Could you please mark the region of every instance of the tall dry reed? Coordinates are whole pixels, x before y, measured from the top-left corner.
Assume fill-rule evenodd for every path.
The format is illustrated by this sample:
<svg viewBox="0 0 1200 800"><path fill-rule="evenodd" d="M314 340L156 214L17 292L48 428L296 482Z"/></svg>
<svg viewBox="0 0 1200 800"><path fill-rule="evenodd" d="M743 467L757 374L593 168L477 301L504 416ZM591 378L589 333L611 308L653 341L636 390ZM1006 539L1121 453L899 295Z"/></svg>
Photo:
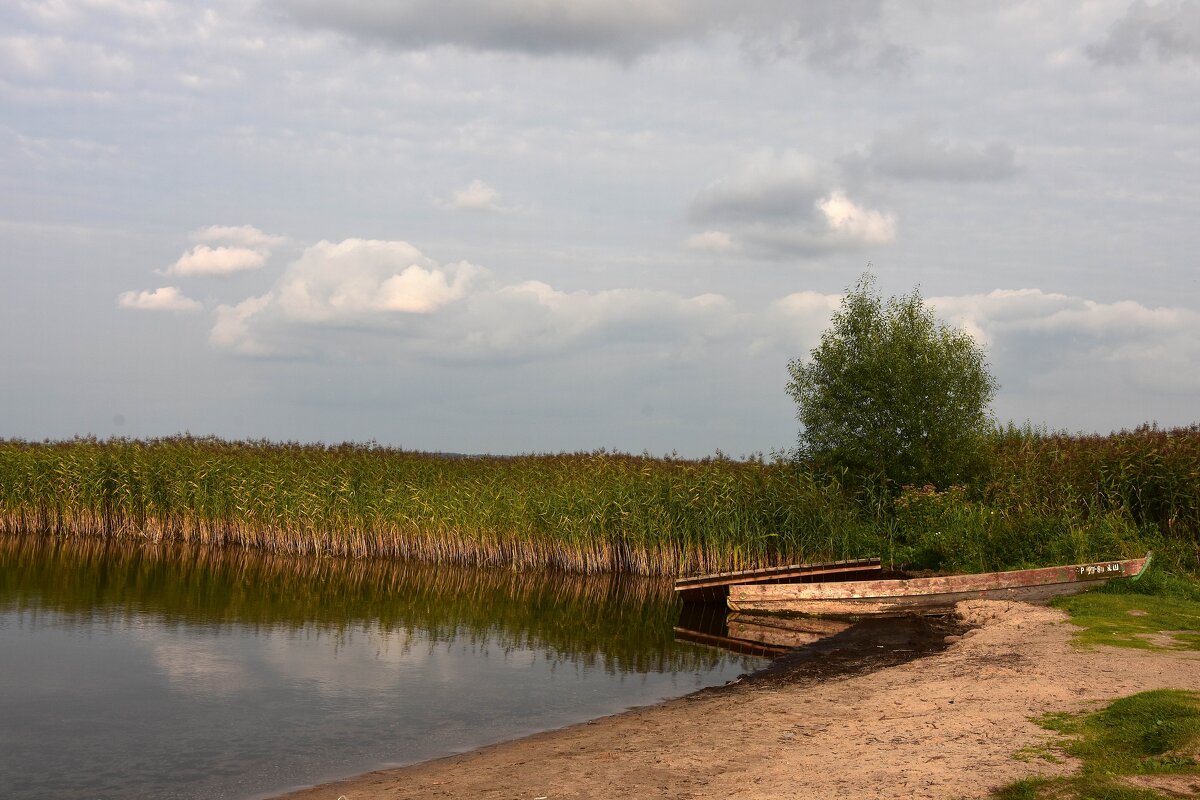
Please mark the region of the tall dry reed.
<svg viewBox="0 0 1200 800"><path fill-rule="evenodd" d="M431 562L554 568L587 573L612 571L667 575L772 564L801 558L841 558L879 550L880 541L870 521L856 521L851 502L836 485L820 482L796 465L755 461L657 459L600 452L541 456L461 458L358 445L322 446L175 437L150 441L81 439L52 443L0 442L0 531L46 531L60 535L245 545L276 552L395 556Z"/></svg>

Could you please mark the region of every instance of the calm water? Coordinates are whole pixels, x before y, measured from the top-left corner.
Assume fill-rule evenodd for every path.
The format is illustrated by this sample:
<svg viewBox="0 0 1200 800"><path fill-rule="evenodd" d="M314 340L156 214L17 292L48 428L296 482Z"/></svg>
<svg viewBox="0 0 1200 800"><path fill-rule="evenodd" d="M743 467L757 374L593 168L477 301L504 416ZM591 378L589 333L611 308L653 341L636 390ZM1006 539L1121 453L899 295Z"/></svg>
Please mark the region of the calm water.
<svg viewBox="0 0 1200 800"><path fill-rule="evenodd" d="M42 798L247 798L431 757L619 711L732 679L762 662L672 640L671 628L678 610L662 583L313 559L307 560L192 548L132 547L0 537L0 795L7 800Z"/></svg>

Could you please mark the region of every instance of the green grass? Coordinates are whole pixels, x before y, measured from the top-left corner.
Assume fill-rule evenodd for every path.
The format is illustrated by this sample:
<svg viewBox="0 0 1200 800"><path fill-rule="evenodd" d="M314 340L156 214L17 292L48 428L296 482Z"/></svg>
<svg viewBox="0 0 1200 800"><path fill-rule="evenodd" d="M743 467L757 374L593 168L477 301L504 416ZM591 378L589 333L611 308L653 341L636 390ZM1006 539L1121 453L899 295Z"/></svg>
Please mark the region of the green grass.
<svg viewBox="0 0 1200 800"><path fill-rule="evenodd" d="M1082 646L1109 645L1144 649L1181 649L1200 650L1200 582L1153 568L1139 581L1120 581L1111 583L1100 589L1059 600L1054 604L1070 612L1072 623L1080 628L1073 639Z"/></svg>
<svg viewBox="0 0 1200 800"><path fill-rule="evenodd" d="M1039 720L1040 725L1061 735L1057 746L1065 755L1080 760L1079 774L1063 778L1034 778L1018 781L996 792L994 796L1003 800L1047 800L1065 798L1124 800L1141 800L1166 796L1153 790L1132 786L1121 779L1131 776L1193 776L1200 782L1200 693L1165 689L1141 693L1115 701L1100 711L1080 715L1052 714Z"/></svg>

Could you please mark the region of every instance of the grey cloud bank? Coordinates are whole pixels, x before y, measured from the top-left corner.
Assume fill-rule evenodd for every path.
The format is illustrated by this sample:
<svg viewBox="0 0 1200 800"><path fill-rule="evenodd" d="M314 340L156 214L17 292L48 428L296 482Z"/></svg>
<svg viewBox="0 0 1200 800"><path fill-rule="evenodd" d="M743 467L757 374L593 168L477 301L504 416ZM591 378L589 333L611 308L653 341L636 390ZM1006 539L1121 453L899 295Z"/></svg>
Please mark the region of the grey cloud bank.
<svg viewBox="0 0 1200 800"><path fill-rule="evenodd" d="M1200 4L1194 0L1179 0L1154 4L1133 2L1122 17L1113 23L1104 39L1086 47L1087 53L1097 62L1116 65L1129 64L1152 56L1164 61L1179 59L1200 60Z"/></svg>
<svg viewBox="0 0 1200 800"><path fill-rule="evenodd" d="M1018 173L1015 149L1005 142L994 141L978 144L951 142L937 137L929 126L917 123L877 133L865 156L852 155L844 161L851 168L864 167L877 174L902 180L987 181L1002 180Z"/></svg>
<svg viewBox="0 0 1200 800"><path fill-rule="evenodd" d="M787 447L795 438L794 411L784 392L787 360L812 348L843 290L871 263L885 292L921 287L943 316L986 342L1000 382L996 416L1077 430L1194 422L1200 391L1200 230L1198 2L1013 3L992 8L946 3L626 3L224 2L21 0L0 9L0 271L0 357L11 387L0 398L0 436L153 435L180 432L309 440L372 439L422 449L507 452L613 447L697 455Z"/></svg>
<svg viewBox="0 0 1200 800"><path fill-rule="evenodd" d="M275 0L274 7L286 17L307 26L339 32L354 38L404 50L417 50L445 46L474 50L516 53L537 57L579 55L631 61L677 43L703 42L720 33L731 34L756 58L799 57L811 64L831 68L895 66L904 60L904 49L876 37L883 3L878 0L845 0L839 3L799 4L773 0L744 0L738 4L712 0L513 0L494 2L479 0L443 3L432 0L347 0L334 4L313 0Z"/></svg>

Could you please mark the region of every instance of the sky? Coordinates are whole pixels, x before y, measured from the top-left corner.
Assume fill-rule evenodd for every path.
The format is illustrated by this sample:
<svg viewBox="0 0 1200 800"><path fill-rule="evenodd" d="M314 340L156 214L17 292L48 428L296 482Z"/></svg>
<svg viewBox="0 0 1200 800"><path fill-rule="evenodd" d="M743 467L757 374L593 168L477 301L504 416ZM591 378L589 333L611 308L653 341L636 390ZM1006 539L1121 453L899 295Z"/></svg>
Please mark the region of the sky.
<svg viewBox="0 0 1200 800"><path fill-rule="evenodd" d="M780 451L796 443L795 407L786 393L789 360L807 357L847 289L869 270L886 296L918 290L940 318L977 338L1000 385L992 409L997 421L1103 433L1149 422L1186 426L1200 417L1200 0L1048 2L697 0L271 0L194 3L159 0L9 0L0 17L0 438L199 435L313 442L371 441L410 449L496 454L606 449L692 456Z"/></svg>

